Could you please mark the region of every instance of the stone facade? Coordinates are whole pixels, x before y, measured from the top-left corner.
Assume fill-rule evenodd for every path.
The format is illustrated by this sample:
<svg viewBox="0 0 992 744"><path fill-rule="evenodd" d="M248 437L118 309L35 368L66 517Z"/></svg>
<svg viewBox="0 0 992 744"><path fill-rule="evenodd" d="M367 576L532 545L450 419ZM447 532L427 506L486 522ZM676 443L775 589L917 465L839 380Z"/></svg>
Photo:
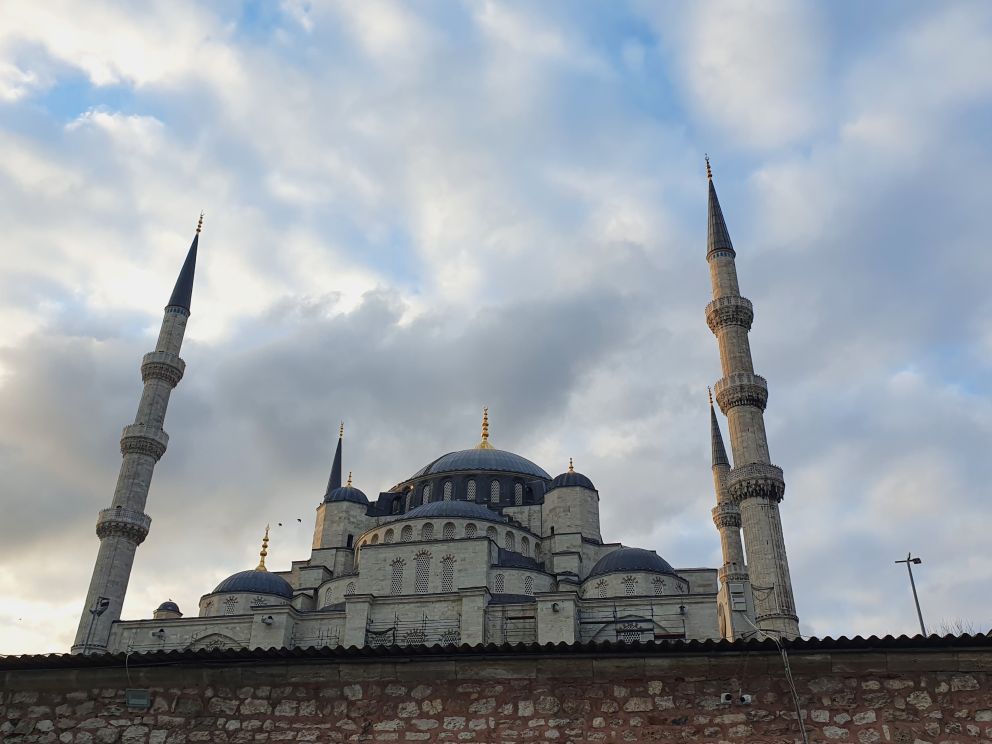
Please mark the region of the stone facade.
<svg viewBox="0 0 992 744"><path fill-rule="evenodd" d="M728 644L668 644L644 648L479 648L444 654L440 648L410 656L397 652L289 655L268 652L132 655L126 669L124 657L26 657L0 660L0 737L9 744L64 742L76 744L179 744L187 742L523 742L618 742L671 740L713 742L800 742L799 720L780 656L769 642ZM788 657L809 742L936 744L992 741L992 654L988 638L962 639L931 638L845 644L828 641L793 645ZM148 708L128 709L125 688L149 692Z"/></svg>

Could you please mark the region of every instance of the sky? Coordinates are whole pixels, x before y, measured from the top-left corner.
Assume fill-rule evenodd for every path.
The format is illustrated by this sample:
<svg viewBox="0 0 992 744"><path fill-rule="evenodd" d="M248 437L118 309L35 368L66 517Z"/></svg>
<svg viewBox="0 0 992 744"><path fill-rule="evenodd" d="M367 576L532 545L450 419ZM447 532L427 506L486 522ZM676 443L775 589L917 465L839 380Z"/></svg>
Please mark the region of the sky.
<svg viewBox="0 0 992 744"><path fill-rule="evenodd" d="M720 2L429 2L6 0L0 11L0 653L64 652L71 645L97 549L95 513L109 505L120 462L118 439L139 403L141 355L150 350L201 209L206 215L184 356L188 367L167 412L170 447L156 470L147 505L152 531L137 553L123 617L142 618L169 597L187 613L226 575L255 566L263 527L273 524L268 565L277 571L306 558L341 419L346 423L345 470L373 498L441 454L477 443L482 406L489 406L492 444L524 455L555 475L574 462L599 488L604 539L656 550L676 567L719 566L705 389L721 376L717 346L705 323L706 154L735 246L742 293L754 302L753 357L770 390L766 421L772 458L786 473L782 517L802 633L817 636L913 633L918 628L905 567L893 562L913 551L924 618L934 631L956 623L983 631L992 627L988 447L992 440L992 262L987 225L992 189L992 3L974 2L725 0Z"/></svg>

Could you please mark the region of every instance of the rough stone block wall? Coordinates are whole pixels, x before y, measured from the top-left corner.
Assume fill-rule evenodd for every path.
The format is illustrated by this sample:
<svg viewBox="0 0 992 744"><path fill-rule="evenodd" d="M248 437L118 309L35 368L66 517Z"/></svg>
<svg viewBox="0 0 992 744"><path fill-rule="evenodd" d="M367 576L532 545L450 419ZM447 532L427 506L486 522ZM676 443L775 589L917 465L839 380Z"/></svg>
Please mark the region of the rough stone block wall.
<svg viewBox="0 0 992 744"><path fill-rule="evenodd" d="M135 658L129 672L120 667L6 671L0 700L0 734L5 742L72 742L77 744L222 742L592 742L692 741L709 742L799 742L796 716L778 655L762 651L743 653L629 656L558 655L511 657L472 653L436 658L289 661L189 661L151 666ZM975 652L942 652L793 654L792 665L810 742L938 744L992 741L992 654L988 649ZM152 706L146 711L129 711L124 702L124 687L149 688ZM721 703L723 692L751 694L750 705Z"/></svg>

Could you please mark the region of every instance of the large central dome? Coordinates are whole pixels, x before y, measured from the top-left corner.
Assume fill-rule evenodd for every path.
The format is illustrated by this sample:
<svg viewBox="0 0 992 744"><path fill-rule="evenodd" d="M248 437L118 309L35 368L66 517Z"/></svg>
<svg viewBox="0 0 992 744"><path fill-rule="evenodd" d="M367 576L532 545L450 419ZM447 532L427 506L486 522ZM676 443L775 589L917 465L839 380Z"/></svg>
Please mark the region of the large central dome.
<svg viewBox="0 0 992 744"><path fill-rule="evenodd" d="M448 453L438 458L421 469L407 480L413 480L423 476L462 471L491 471L523 474L550 481L551 476L539 466L527 459L514 453L493 448L472 448Z"/></svg>

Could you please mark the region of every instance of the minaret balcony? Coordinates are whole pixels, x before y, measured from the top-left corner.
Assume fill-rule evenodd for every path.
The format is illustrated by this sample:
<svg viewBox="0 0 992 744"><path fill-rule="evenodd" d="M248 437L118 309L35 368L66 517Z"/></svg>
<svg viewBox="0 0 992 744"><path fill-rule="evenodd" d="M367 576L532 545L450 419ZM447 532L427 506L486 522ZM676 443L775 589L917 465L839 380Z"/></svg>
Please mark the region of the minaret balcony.
<svg viewBox="0 0 992 744"><path fill-rule="evenodd" d="M749 299L738 296L722 296L710 302L706 307L705 311L706 321L711 331L716 334L720 328L730 325L740 326L750 331L754 316L753 305Z"/></svg>
<svg viewBox="0 0 992 744"><path fill-rule="evenodd" d="M134 454L142 454L152 456L157 462L164 454L168 445L169 438L167 433L160 429L142 424L132 424L124 427L120 443L121 455Z"/></svg>
<svg viewBox="0 0 992 744"><path fill-rule="evenodd" d="M780 502L784 495L785 486L783 472L780 467L765 463L752 463L732 469L727 477L727 488L732 499L738 504L748 499L755 498L761 498L771 501Z"/></svg>
<svg viewBox="0 0 992 744"><path fill-rule="evenodd" d="M718 529L731 528L735 528L739 529L741 526L741 517L739 509L735 503L726 501L720 503L710 511L715 525Z"/></svg>
<svg viewBox="0 0 992 744"><path fill-rule="evenodd" d="M722 412L728 416L731 409L737 406L752 406L764 412L767 403L768 393L767 381L761 376L750 373L738 372L729 375L717 381L714 385L713 392Z"/></svg>
<svg viewBox="0 0 992 744"><path fill-rule="evenodd" d="M139 544L144 540L150 530L151 518L143 512L122 507L113 507L99 511L96 527L96 533L101 539L110 535L120 535L132 540Z"/></svg>
<svg viewBox="0 0 992 744"><path fill-rule="evenodd" d="M144 355L141 366L142 381L146 382L150 379L160 379L166 381L174 388L182 378L185 370L185 362L177 355L169 352L155 351Z"/></svg>

